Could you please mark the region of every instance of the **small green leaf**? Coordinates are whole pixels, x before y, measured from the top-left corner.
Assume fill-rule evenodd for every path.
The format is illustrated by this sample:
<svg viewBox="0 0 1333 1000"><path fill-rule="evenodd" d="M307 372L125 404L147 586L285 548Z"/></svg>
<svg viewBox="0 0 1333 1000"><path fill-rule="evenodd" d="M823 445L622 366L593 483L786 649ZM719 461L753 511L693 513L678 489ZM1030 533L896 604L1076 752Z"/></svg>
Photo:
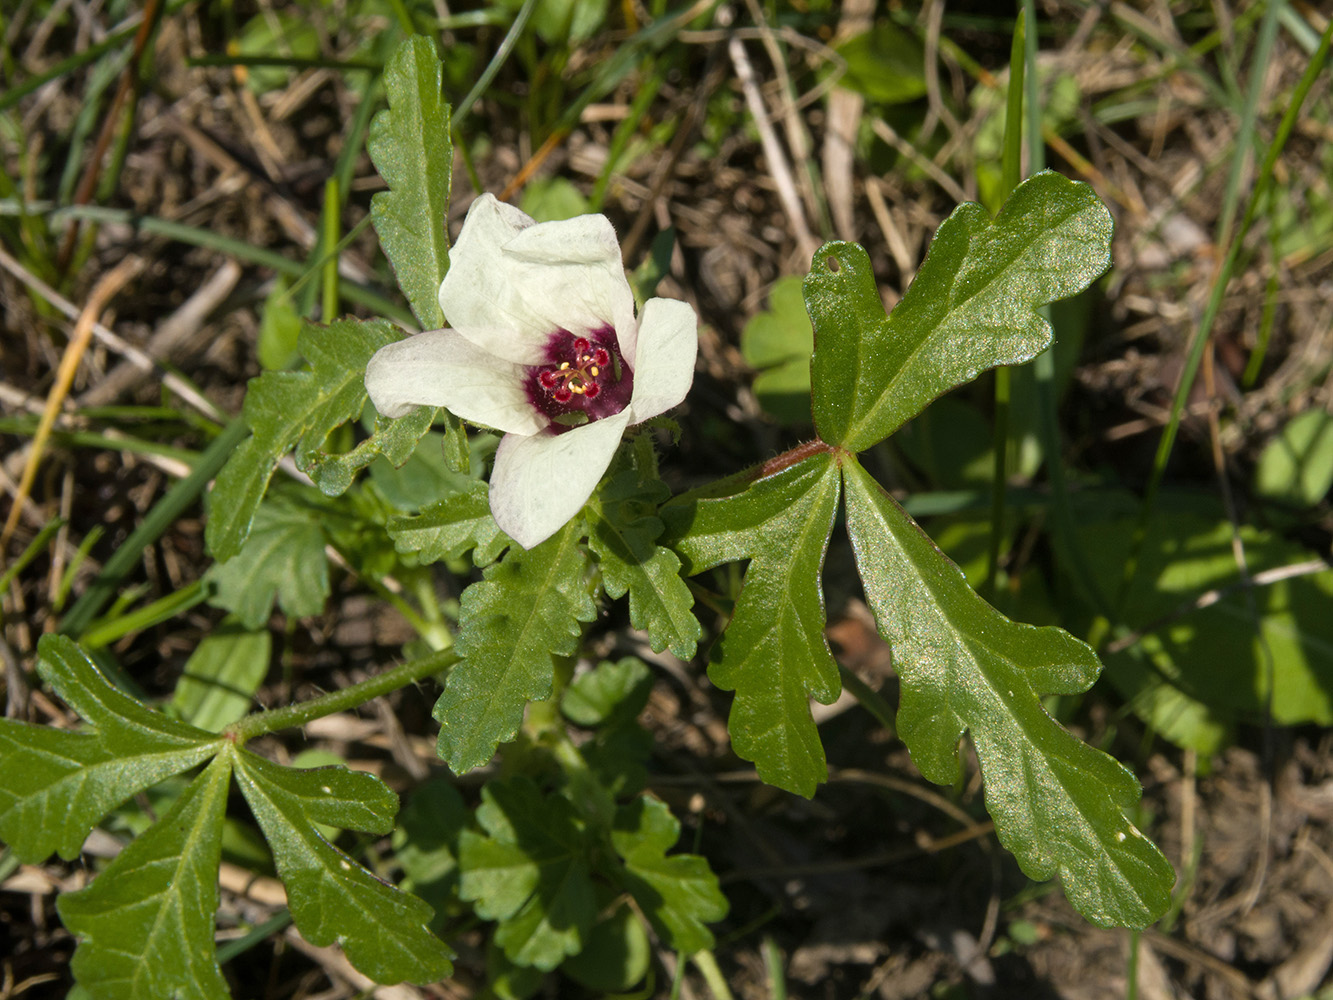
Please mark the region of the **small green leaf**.
<svg viewBox="0 0 1333 1000"><path fill-rule="evenodd" d="M606 18L609 0L548 0L535 8L532 17L532 29L549 45L572 50L593 34Z"/></svg>
<svg viewBox="0 0 1333 1000"><path fill-rule="evenodd" d="M0 720L0 838L22 860L36 864L54 852L67 859L75 857L93 827L114 808L138 792L206 760L217 751L216 737L154 712L110 685L84 653L66 636L45 635L39 643L39 671L64 699L98 729L95 734L76 733L29 725L12 720Z"/></svg>
<svg viewBox="0 0 1333 1000"><path fill-rule="evenodd" d="M400 338L398 330L387 321L343 319L326 326L306 323L299 338L300 353L310 361L312 370L293 372L269 372L250 382L242 413L254 434L239 447L216 478L211 494L205 541L216 559L224 562L236 555L247 537L271 477L282 457L296 445L298 465L313 467L324 458L320 451L331 431L359 416L366 402L364 371L369 358L381 347Z"/></svg>
<svg viewBox="0 0 1333 1000"><path fill-rule="evenodd" d="M321 39L313 23L295 11L265 11L251 18L239 31L236 43L240 55L278 58L317 59L320 55ZM293 71L285 66L248 66L245 75L246 86L257 95L285 87L289 84Z"/></svg>
<svg viewBox="0 0 1333 1000"><path fill-rule="evenodd" d="M673 949L687 955L714 946L714 937L705 924L723 919L728 911L728 904L706 859L695 855L666 855L679 839L680 825L665 804L646 795L618 809L612 842L625 864L620 879L654 927Z"/></svg>
<svg viewBox="0 0 1333 1000"><path fill-rule="evenodd" d="M505 559L486 570L484 579L466 588L461 599L457 651L462 659L450 669L433 715L440 721L439 754L457 774L485 764L493 755L498 744L515 737L528 701L550 697L555 656L570 656L576 651L582 630L580 623L594 620L597 611L587 590L588 557L578 543L583 529L578 517L558 533L530 551L512 547Z"/></svg>
<svg viewBox="0 0 1333 1000"><path fill-rule="evenodd" d="M586 988L600 994L626 993L645 979L651 965L652 949L642 922L630 908L621 905L610 916L598 921L589 931L582 950L562 963L560 972L573 978Z"/></svg>
<svg viewBox="0 0 1333 1000"><path fill-rule="evenodd" d="M203 639L187 661L170 703L185 721L209 732L216 732L245 715L251 707L253 696L267 674L271 652L271 636L266 630L255 631L244 628L235 618L229 617Z"/></svg>
<svg viewBox="0 0 1333 1000"><path fill-rule="evenodd" d="M640 483L637 472L629 471L616 476L593 495L589 508L589 545L600 561L606 594L615 600L629 593L631 625L648 633L651 647L657 653L669 646L679 658L692 659L703 630L692 612L693 596L680 574L680 561L674 552L656 543L665 526L655 514L657 505L670 494L660 481Z"/></svg>
<svg viewBox="0 0 1333 1000"><path fill-rule="evenodd" d="M524 189L520 204L521 210L538 222L567 220L588 213L589 205L586 196L567 178L559 176L534 178Z"/></svg>
<svg viewBox="0 0 1333 1000"><path fill-rule="evenodd" d="M1277 437L1264 448L1256 467L1255 488L1263 496L1302 508L1315 506L1326 496L1333 485L1333 414L1321 409L1311 409L1292 418Z"/></svg>
<svg viewBox="0 0 1333 1000"><path fill-rule="evenodd" d="M547 973L535 967L516 964L509 959L501 947L492 939L487 944L485 951L485 979L487 990L496 1000L529 1000L539 992Z"/></svg>
<svg viewBox="0 0 1333 1000"><path fill-rule="evenodd" d="M275 278L272 288L262 307L257 349L258 358L263 369L277 371L286 369L298 359L297 343L303 320L292 303L292 297L289 291L289 282L285 276Z"/></svg>
<svg viewBox="0 0 1333 1000"><path fill-rule="evenodd" d="M810 696L830 704L840 692L839 671L823 635L825 612L819 576L837 508L840 481L833 453L823 449L776 473L756 479L740 494L663 508L687 573L692 575L726 562L751 559L733 617L714 649L708 677L720 688L737 692L728 723L735 753L755 763L762 780L810 798L827 775L825 756L808 704Z"/></svg>
<svg viewBox="0 0 1333 1000"><path fill-rule="evenodd" d="M561 709L567 718L581 726L592 727L606 724L614 719L632 721L645 706L651 691L652 674L648 667L636 657L628 656L614 662L602 660L595 668L577 676L566 689L561 700Z"/></svg>
<svg viewBox="0 0 1333 1000"><path fill-rule="evenodd" d="M845 61L846 72L838 81L839 85L861 94L876 104L887 105L912 102L925 95L927 91L923 45L915 35L886 20L879 23L872 29L854 36L838 46L837 51Z"/></svg>
<svg viewBox="0 0 1333 1000"><path fill-rule="evenodd" d="M810 423L810 366L814 343L813 330L802 294L802 279L790 275L776 282L769 296L769 309L754 316L746 324L741 333L741 347L746 363L758 372L752 389L763 408L786 423Z"/></svg>
<svg viewBox="0 0 1333 1000"><path fill-rule="evenodd" d="M654 296L661 281L670 271L677 235L675 227L669 227L658 232L653 239L646 257L629 275L630 284L635 298L636 308L641 308L646 301Z"/></svg>
<svg viewBox="0 0 1333 1000"><path fill-rule="evenodd" d="M854 243L829 243L818 251L804 285L806 304L814 323L816 348L812 367L815 423L823 440L858 453L889 435L939 395L994 366L1027 362L1050 345L1053 332L1035 308L1082 290L1110 265L1111 215L1088 186L1045 171L1019 185L994 221L974 202L959 206L938 230L916 279L890 317L885 315L867 253Z"/></svg>
<svg viewBox="0 0 1333 1000"><path fill-rule="evenodd" d="M593 886L588 869L585 837L569 801L558 795L544 796L531 780L521 777L506 781L492 781L482 788L482 803L475 814L487 836L465 830L460 838L461 898L475 902L477 915L500 922L495 939L514 963L550 971L568 955L576 954L596 916Z"/></svg>
<svg viewBox="0 0 1333 1000"><path fill-rule="evenodd" d="M615 662L603 661L592 670L579 674L566 689L561 701L561 710L566 717L581 726L597 728L592 740L579 747L583 758L603 789L615 796L634 794L643 788L647 775L645 764L653 749L653 735L636 721L651 695L654 675L641 660L628 655Z"/></svg>
<svg viewBox="0 0 1333 1000"><path fill-rule="evenodd" d="M495 524L489 510L489 487L485 482L473 481L465 488L423 509L419 514L389 517L387 530L399 553L416 553L423 563L456 558L472 550L475 565L488 566L513 542Z"/></svg>
<svg viewBox="0 0 1333 1000"><path fill-rule="evenodd" d="M289 617L297 618L320 614L330 591L328 562L325 553L326 535L323 521L327 513L308 489L296 488L273 493L257 509L249 537L237 555L208 569L207 579L214 589L208 603L234 613L247 630L263 629L271 616L275 601Z"/></svg>
<svg viewBox="0 0 1333 1000"><path fill-rule="evenodd" d="M453 152L450 134L450 107L442 98L442 68L433 43L423 36L413 36L399 45L386 66L383 79L389 106L372 120L367 147L373 163L390 190L376 194L371 201L371 218L402 290L423 329L437 329L445 325L437 294L448 268L449 243L445 224L448 213Z"/></svg>
<svg viewBox="0 0 1333 1000"><path fill-rule="evenodd" d="M458 909L457 887L460 874L457 860L459 836L470 815L461 796L446 776L438 775L416 787L398 817L398 825L393 834L394 855L404 872L404 887L425 899L436 911L436 927L451 909Z"/></svg>
<svg viewBox="0 0 1333 1000"><path fill-rule="evenodd" d="M70 965L80 985L104 1000L158 1000L167 996L181 1000L227 1000L231 994L218 966L214 941L214 915L218 906L218 870L230 772L230 760L219 756L195 779L160 820L129 844L87 888L60 896L57 906L65 927L82 938Z"/></svg>
<svg viewBox="0 0 1333 1000"><path fill-rule="evenodd" d="M1123 814L1139 799L1140 787L1131 773L1109 756L1075 739L1044 711L1040 695L1082 693L1096 678L1101 667L1092 649L1060 629L1016 624L989 606L969 588L963 576L888 494L850 457L843 464L848 529L867 596L882 635L890 642L902 687L897 727L921 773L936 783L949 784L959 775L958 740L970 730L985 784L987 804L1000 840L1030 877L1044 880L1060 874L1071 902L1090 922L1142 928L1166 911L1175 875L1169 863Z"/></svg>
<svg viewBox="0 0 1333 1000"><path fill-rule="evenodd" d="M306 939L319 947L339 943L355 967L379 983L432 982L451 974L450 949L428 929L433 911L424 901L384 883L322 837L311 823L382 834L391 831L398 799L377 777L336 767L303 771L279 766L245 751L237 752L235 770L238 783L272 849L277 870L287 888L289 906L298 929Z"/></svg>

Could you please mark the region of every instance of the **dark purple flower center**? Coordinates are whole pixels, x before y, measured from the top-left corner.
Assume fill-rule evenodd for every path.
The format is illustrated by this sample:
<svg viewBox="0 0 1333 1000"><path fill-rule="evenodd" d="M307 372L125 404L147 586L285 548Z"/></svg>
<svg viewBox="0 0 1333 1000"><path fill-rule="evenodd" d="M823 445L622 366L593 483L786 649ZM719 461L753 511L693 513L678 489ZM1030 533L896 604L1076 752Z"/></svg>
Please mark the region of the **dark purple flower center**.
<svg viewBox="0 0 1333 1000"><path fill-rule="evenodd" d="M613 327L605 326L584 336L576 336L563 328L551 334L546 345L547 363L529 366L525 386L529 399L537 410L552 420L551 431L561 433L575 426L619 413L628 405L633 390L633 372L623 359Z"/></svg>

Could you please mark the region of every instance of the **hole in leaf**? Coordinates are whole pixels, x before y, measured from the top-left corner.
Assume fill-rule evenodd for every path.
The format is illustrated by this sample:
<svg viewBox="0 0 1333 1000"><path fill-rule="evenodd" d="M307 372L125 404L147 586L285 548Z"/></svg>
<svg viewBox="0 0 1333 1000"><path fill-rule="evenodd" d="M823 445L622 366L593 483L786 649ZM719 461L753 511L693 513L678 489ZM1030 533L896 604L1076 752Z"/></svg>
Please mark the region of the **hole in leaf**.
<svg viewBox="0 0 1333 1000"><path fill-rule="evenodd" d="M831 272L835 273L840 272L841 264L836 256L831 255L826 258L826 264Z"/></svg>

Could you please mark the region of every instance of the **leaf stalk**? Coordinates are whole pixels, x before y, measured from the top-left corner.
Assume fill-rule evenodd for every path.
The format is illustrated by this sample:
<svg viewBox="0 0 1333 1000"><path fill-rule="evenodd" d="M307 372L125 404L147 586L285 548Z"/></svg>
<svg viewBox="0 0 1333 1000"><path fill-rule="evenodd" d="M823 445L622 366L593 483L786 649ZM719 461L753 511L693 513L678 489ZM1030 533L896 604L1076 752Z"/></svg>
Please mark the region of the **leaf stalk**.
<svg viewBox="0 0 1333 1000"><path fill-rule="evenodd" d="M240 746L258 736L290 728L305 726L316 719L357 707L381 696L446 670L460 658L451 648L406 663L346 688L304 702L250 715L223 730L222 736Z"/></svg>

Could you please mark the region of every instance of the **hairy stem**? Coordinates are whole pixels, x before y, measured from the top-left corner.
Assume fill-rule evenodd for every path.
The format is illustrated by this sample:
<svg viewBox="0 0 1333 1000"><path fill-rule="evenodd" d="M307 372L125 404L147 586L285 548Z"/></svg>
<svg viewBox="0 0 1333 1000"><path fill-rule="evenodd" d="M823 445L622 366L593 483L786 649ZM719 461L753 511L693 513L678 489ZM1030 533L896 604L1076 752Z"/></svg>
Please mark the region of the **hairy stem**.
<svg viewBox="0 0 1333 1000"><path fill-rule="evenodd" d="M460 659L455 651L448 649L406 663L351 686L308 701L250 715L225 729L222 735L240 745L258 736L289 728L304 726L316 719L350 709L447 669Z"/></svg>

